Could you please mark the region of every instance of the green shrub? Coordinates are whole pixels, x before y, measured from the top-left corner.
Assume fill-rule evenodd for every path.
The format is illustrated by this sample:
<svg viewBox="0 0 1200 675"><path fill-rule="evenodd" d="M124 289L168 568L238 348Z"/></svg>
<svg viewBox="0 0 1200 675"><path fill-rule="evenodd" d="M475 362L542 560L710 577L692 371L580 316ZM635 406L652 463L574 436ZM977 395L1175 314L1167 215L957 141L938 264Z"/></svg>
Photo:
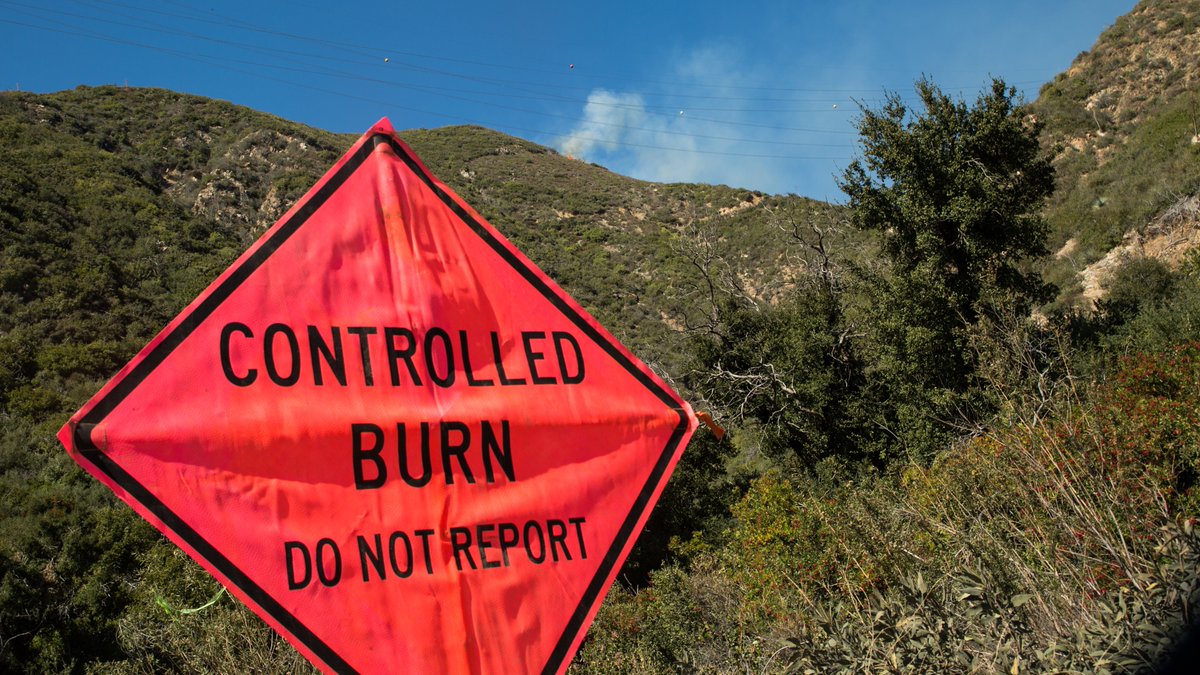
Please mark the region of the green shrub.
<svg viewBox="0 0 1200 675"><path fill-rule="evenodd" d="M599 663L620 663L631 671L897 671L940 672L1020 670L1137 672L1160 662L1189 619L1189 607L1200 598L1200 538L1193 530L1198 505L1194 487L1200 443L1200 343L1128 359L1084 401L1072 398L1034 414L1012 414L1006 424L944 451L931 466L912 464L902 470L856 480L787 480L772 472L757 480L733 510L735 520L719 546L662 575L652 575L650 587L606 605L577 663L583 672L606 672Z"/></svg>

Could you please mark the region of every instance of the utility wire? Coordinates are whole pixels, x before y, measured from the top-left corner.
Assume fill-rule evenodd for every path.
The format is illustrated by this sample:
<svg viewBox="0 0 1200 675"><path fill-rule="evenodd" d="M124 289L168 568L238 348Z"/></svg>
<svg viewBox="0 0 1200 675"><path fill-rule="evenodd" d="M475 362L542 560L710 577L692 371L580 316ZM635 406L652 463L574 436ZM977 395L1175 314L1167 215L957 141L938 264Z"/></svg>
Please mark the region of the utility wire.
<svg viewBox="0 0 1200 675"><path fill-rule="evenodd" d="M751 91L784 91L817 92L821 94L877 94L878 89L795 88L791 86L740 85L732 84L707 84L702 82L654 79L640 79L629 77L629 73L607 73L618 77L624 86L633 83L676 85L705 88L733 89ZM193 8L192 17L210 23L259 32L266 35L274 35L349 49L361 50L361 43L338 42L322 38L269 29L264 26L210 12L208 17L204 17L197 8L179 0L167 0L171 5ZM387 53L410 56L414 58L440 61L517 71L535 72L559 76L563 73L562 68L555 68L520 66L493 61L484 61L456 58L449 56L410 52L389 47L372 47L368 55ZM860 68L842 68L842 70L911 72L908 68L864 67ZM96 0L108 5L119 5L143 11L143 7L125 4L111 0ZM1009 83L1016 85L1044 83L1045 78ZM972 89L971 86L942 86L947 90L958 91ZM146 11L187 18L187 14L176 14L145 8ZM974 70L946 70L942 67L943 72L970 73ZM1042 72L1044 68L1023 68L1029 72ZM323 10L324 6L307 4L308 7ZM576 73L580 78L589 78L584 73ZM294 0L288 4L296 4Z"/></svg>
<svg viewBox="0 0 1200 675"><path fill-rule="evenodd" d="M531 72L559 76L563 74L562 69L536 68L525 66L459 58L402 50L389 46L375 46L365 47L360 43L350 43L272 29L211 11L205 15L187 3L169 0L170 4L183 8L194 8L190 13L171 12L112 0L91 0L106 5L123 7L141 12L191 20L263 34L338 48L368 56L376 57L387 54L444 62L506 70ZM773 87L757 85L712 85L701 82L684 82L656 79L650 80L632 78L621 74L620 81L624 86L632 83L655 84L672 86L703 87L751 91L860 94L879 93L879 88L829 88ZM971 87L942 87L952 91L971 89ZM898 72L909 72L905 69L883 69ZM1040 84L1043 80L1035 80L1025 84ZM506 83L521 83L507 79ZM314 4L314 8L325 9ZM950 72L972 72L962 70ZM570 87L586 89L590 87ZM882 70L874 67L872 71ZM1021 82L1012 82L1019 86Z"/></svg>
<svg viewBox="0 0 1200 675"><path fill-rule="evenodd" d="M429 85L421 85L370 78L343 72L331 72L325 69L325 74L408 87L431 93L436 91L468 93L519 99L564 103L650 112L663 116L674 116L673 111L683 108L689 111L791 114L795 113L818 114L837 112L836 108L815 108L793 109L775 107L771 108L757 108L692 106L676 103L672 105L637 105L608 102L551 94L515 94L508 90L498 92ZM294 60L313 59L351 64L362 67L364 61L270 47L214 37L152 23L141 25L70 12L56 12L48 19L41 7L10 1L0 3L28 10L24 14L54 23L71 26L54 18L61 15L114 25L184 37L254 52L262 55L281 54ZM479 78L459 74L422 69L420 70L498 86L507 85L510 81ZM678 95L663 95L678 98L712 98L730 100L798 102L793 99L755 99L740 97L701 97L684 94ZM804 129L814 133L849 133L842 131ZM737 122L707 118L708 121L738 125ZM369 65L378 66L373 60ZM312 68L322 68L313 64Z"/></svg>
<svg viewBox="0 0 1200 675"><path fill-rule="evenodd" d="M576 122L578 117L518 107L448 93L463 90L458 89L399 82L316 66L299 67L224 57L207 57L208 58L264 68L294 72L310 75L315 74L413 90L455 100L488 106L519 113L560 119ZM636 127L624 124L593 120L588 125L613 127L628 131L638 131L692 138L778 145L822 147L845 147L845 144L788 141L777 139L763 140L707 134L674 131L669 129ZM150 47L142 43L136 43L67 23L43 18L42 20L82 32L78 34L135 46ZM795 128L732 122L711 118L700 117L692 119L714 123L819 133L831 133L826 130ZM618 107L638 112L654 113L641 106L614 104L609 107ZM229 42L199 36L203 39L224 43ZM177 50L170 50L173 55L183 55ZM472 92L491 96L491 92ZM171 31L175 33L190 35L185 32ZM18 3L6 3L26 7ZM300 56L309 55L288 52ZM834 132L850 134L854 132Z"/></svg>
<svg viewBox="0 0 1200 675"><path fill-rule="evenodd" d="M677 126L694 121L767 130L827 134L856 135L854 131L782 126L698 116L693 112L734 112L738 113L811 114L838 112L836 107L824 109L752 108L684 105L680 100L762 103L808 103L827 99L801 99L772 96L738 96L682 93L618 94L630 102L596 100L595 95L584 99L554 92L565 89L582 90L588 87L556 84L552 92L543 91L547 83L485 77L397 61L393 66L419 73L461 80L488 87L505 87L500 91L422 84L368 76L327 67L328 62L381 68L380 52L463 65L513 70L519 67L371 47L275 30L216 14L206 17L191 11L175 12L138 6L115 0L94 0L94 4L78 3L91 10L95 3L190 22L197 22L315 45L334 53L303 51L212 36L109 9L103 16L47 9L11 0L0 0L0 4L57 28L6 20L0 22L79 36L150 50L340 97L385 102L264 75L261 71L239 69L231 64L393 87L501 110L574 122L578 133L569 135L533 129L520 129L544 137L568 138L599 145L757 158L844 160L840 157L812 157L730 152L666 146L578 135L581 129L608 128L619 134L641 133L691 140L705 140L785 146L847 148L848 143L815 143L775 139L767 140L695 133L668 128L650 128L596 119L579 120L577 116L524 108L479 98L484 97L569 104L611 109L671 119ZM205 42L269 57L286 57L291 65L203 54L155 46L61 21L62 16L152 33ZM845 93L871 91L862 89L814 89L689 83L689 87L730 90L805 93ZM481 123L477 120L387 103L391 106L429 116ZM676 99L671 106L645 103L641 97ZM686 117L675 118L675 109L687 110ZM353 59L335 55L339 52L359 55ZM176 7L186 7L186 3L172 2Z"/></svg>
<svg viewBox="0 0 1200 675"><path fill-rule="evenodd" d="M232 66L221 61L234 61L230 59L219 59L109 36L75 28L54 28L0 18L0 23L20 26L64 34L80 36L149 50L259 78L338 97L385 105L397 109L470 124L480 124L500 130L504 129L550 137L567 138L563 134L537 129L518 127L506 123L498 124L486 124L474 119L399 105L394 102L318 87L305 83L268 76L261 73ZM709 155L750 158L811 161L817 160L849 161L847 157L828 157L731 152L659 145L590 137L574 136L577 140L599 144Z"/></svg>
<svg viewBox="0 0 1200 675"><path fill-rule="evenodd" d="M332 47L375 59L388 54L396 54L426 59L496 68L515 69L520 68L481 61L444 57L379 47L364 48L361 44L352 44L270 29L243 21L226 17L216 19L147 8L113 0L92 0L102 4L136 10L142 12L196 21ZM713 85L700 82L676 83L657 81L662 84L673 84L692 87L781 92L837 94L879 94L879 88L825 88L769 87L721 84ZM547 86L542 82L482 77L395 61L397 67L411 68L422 72L500 85ZM639 93L651 96L672 96L679 99L778 102L796 102L795 98L731 96L726 95L686 94L648 91ZM595 87L555 84L556 89L590 90ZM552 71L540 69L523 69L543 73L561 75L561 71ZM813 102L831 102L845 100L840 99L809 99ZM948 91L966 90L970 87L948 87L941 87ZM1013 82L1014 85L1040 83L1040 80L1026 83ZM192 37L199 39L212 39L192 33ZM104 21L102 17L89 16L85 18ZM279 50L293 55L302 53L288 50ZM90 9L92 4L75 1ZM246 44L223 41L229 44ZM330 58L321 54L318 58ZM625 79L623 85L632 80Z"/></svg>
<svg viewBox="0 0 1200 675"><path fill-rule="evenodd" d="M207 58L245 65L310 75L314 74L418 91L432 95L459 101L478 104L518 113L578 122L578 117L518 107L445 92L458 90L398 82L315 66L304 67L283 65L225 57L206 56ZM589 120L586 125L610 127L623 131L637 131L696 139L730 141L755 144L845 148L845 143L822 143L791 141L776 139L763 140L689 132L674 131L669 129L638 127L623 123L616 123L599 120ZM54 23L79 30L86 30L74 25L56 21ZM644 112L643 108L636 106L622 106L638 112ZM173 54L180 55L179 50L170 50ZM88 31L93 36L104 34Z"/></svg>

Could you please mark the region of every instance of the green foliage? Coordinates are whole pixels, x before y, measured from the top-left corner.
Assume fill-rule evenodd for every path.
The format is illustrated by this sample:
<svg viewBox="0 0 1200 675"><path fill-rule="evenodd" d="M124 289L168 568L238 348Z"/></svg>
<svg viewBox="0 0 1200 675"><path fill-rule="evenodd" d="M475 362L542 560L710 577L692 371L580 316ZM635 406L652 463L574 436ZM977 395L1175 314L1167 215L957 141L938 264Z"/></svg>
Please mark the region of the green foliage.
<svg viewBox="0 0 1200 675"><path fill-rule="evenodd" d="M157 546L143 552L139 558L140 571L129 602L123 609L117 622L117 639L124 658L105 667L107 671L136 673L172 671L234 674L247 672L312 673L318 672L278 634L222 589L209 575L174 546Z"/></svg>
<svg viewBox="0 0 1200 675"><path fill-rule="evenodd" d="M1105 111L1093 111L1098 107L1108 107L1114 102L1110 96L1098 101L1094 98L1097 93L1132 84L1146 83L1146 92L1129 91L1130 100L1122 101L1128 116L1132 108L1134 115L1153 108L1155 103L1177 99L1189 86L1186 66L1161 57L1162 51L1179 52L1187 49L1186 40L1200 25L1195 0L1159 0L1155 2L1143 2L1132 12L1118 18L1099 38L1091 50L1078 54L1069 71L1061 73L1043 87L1033 110L1046 121L1048 134L1056 142L1068 137L1079 137L1096 130L1120 131L1129 126L1130 118L1112 120ZM1131 82L1130 75L1140 76L1140 82Z"/></svg>
<svg viewBox="0 0 1200 675"><path fill-rule="evenodd" d="M1059 73L1054 79L1042 86L1035 107L1046 121L1048 132L1066 136L1082 135L1095 128L1096 121L1087 109L1085 102L1093 92L1096 83L1087 78L1071 77L1066 73Z"/></svg>
<svg viewBox="0 0 1200 675"><path fill-rule="evenodd" d="M1200 340L1200 275L1194 263L1175 276L1170 286L1170 295L1158 302L1146 302L1140 303L1136 314L1104 339L1108 351L1120 354L1143 351L1161 351L1177 343Z"/></svg>
<svg viewBox="0 0 1200 675"><path fill-rule="evenodd" d="M897 406L889 426L911 456L929 458L948 438L947 421L957 417L972 425L976 368L966 340L967 329L990 311L1027 308L1046 298L1046 288L1035 273L1021 267L1025 260L1045 253L1046 227L1037 211L1053 187L1053 170L1039 147L1037 125L1027 122L1015 101L1016 91L997 79L972 105L951 99L926 79L916 84L924 110L913 112L893 93L879 111L864 109L859 125L864 158L850 164L840 184L849 197L850 220L857 228L880 233L889 270L876 279L874 324L877 368Z"/></svg>
<svg viewBox="0 0 1200 675"><path fill-rule="evenodd" d="M711 434L702 430L695 434L658 501L622 570L622 580L634 587L645 586L651 573L667 564L688 558L688 547L684 545L703 532L720 533L728 521L730 508L744 490L741 481L730 475L726 466L734 447L728 442L719 441Z"/></svg>
<svg viewBox="0 0 1200 675"><path fill-rule="evenodd" d="M1191 38L1200 22L1200 9L1195 0L1145 1L1102 34L1092 49L1077 56L1070 69L1047 84L1029 110L1046 124L1042 142L1056 153L1055 163L1060 189L1052 196L1045 213L1052 230L1052 246L1070 245L1065 253L1047 262L1046 277L1062 289L1057 307L1086 307L1072 281L1081 268L1101 258L1128 233L1144 229L1150 220L1181 195L1195 194L1200 183L1200 146L1190 141L1200 130L1196 73L1197 51Z"/></svg>
<svg viewBox="0 0 1200 675"><path fill-rule="evenodd" d="M1033 599L1033 594L1000 595L980 576L966 570L934 587L917 574L880 593L873 593L857 601L831 601L812 608L809 620L793 635L780 640L779 658L793 672L899 671L938 672L1140 672L1163 662L1173 636L1182 628L1180 616L1162 607L1175 607L1197 594L1195 575L1188 567L1200 559L1195 536L1164 541L1165 564L1155 574L1142 576L1140 589L1121 589L1112 600L1097 601L1095 622L1072 633L1041 640L1021 609Z"/></svg>
<svg viewBox="0 0 1200 675"><path fill-rule="evenodd" d="M0 625L5 648L0 649L0 669L60 672L125 661L128 655L118 639L123 613L137 598L145 556L167 544L98 482L83 474L53 439L58 426L239 252L241 235L174 200L155 162L147 162L135 127L138 117L179 96L156 91L141 97L111 88L46 97L7 94L0 97L0 263L0 468ZM157 152L166 152L158 139L147 139Z"/></svg>
<svg viewBox="0 0 1200 675"><path fill-rule="evenodd" d="M650 587L632 596L621 591L605 606L576 665L583 672L614 672L604 666L616 662L627 672L662 672L667 670L836 672L865 670L939 672L1019 670L1137 672L1161 662L1189 618L1189 607L1200 598L1200 540L1193 528L1197 505L1192 488L1198 442L1195 416L1200 390L1200 344L1129 360L1088 402L1059 404L1055 414L1022 419L944 452L935 463L851 482L763 476L733 509L735 519L722 546L684 568L653 577Z"/></svg>
<svg viewBox="0 0 1200 675"><path fill-rule="evenodd" d="M830 545L835 528L824 520L825 513L811 503L818 496L802 493L797 486L773 473L768 473L754 483L750 491L733 509L735 524L728 534L728 542L722 552L729 572L742 581L748 610L756 612L768 620L783 618L788 607L779 600L788 597L795 588L803 586L813 587L832 584L848 562L839 555L841 551Z"/></svg>
<svg viewBox="0 0 1200 675"><path fill-rule="evenodd" d="M1190 142L1195 132L1195 99L1182 97L1164 104L1147 120L1130 130L1128 140L1114 147L1102 165L1097 165L1091 155L1070 151L1056 164L1063 187L1049 203L1046 217L1059 242L1071 236L1077 238L1078 250L1071 260L1058 261L1059 266L1097 260L1127 232L1142 228L1151 218L1171 205L1179 196L1200 193L1200 145Z"/></svg>
<svg viewBox="0 0 1200 675"><path fill-rule="evenodd" d="M568 672L621 675L632 673L692 672L719 673L751 671L769 655L770 645L746 633L738 617L737 608L731 601L737 594L737 582L708 565L687 570L669 566L653 574L651 589L633 594L616 585L604 601L583 648Z"/></svg>
<svg viewBox="0 0 1200 675"><path fill-rule="evenodd" d="M884 233L883 249L895 276L909 283L917 280L932 283L948 318L969 323L976 313L976 305L994 293L1011 294L1033 301L1043 290L1035 276L1018 268L1023 259L1045 253L1045 226L1036 212L1053 188L1053 171L1038 145L1038 127L1028 125L1015 101L1016 90L996 79L972 106L951 99L926 79L916 83L924 110L914 116L898 95L892 94L879 112L864 108L859 126L865 159L851 163L840 184L848 195L852 223L859 228ZM915 304L935 304L931 298Z"/></svg>
<svg viewBox="0 0 1200 675"><path fill-rule="evenodd" d="M694 334L691 341L695 373L689 383L732 418L756 421L764 451L784 465L810 469L826 458L836 457L851 463L880 464L885 458L879 442L874 436L865 400L863 366L849 340L838 290L807 279L772 307L758 307L734 298L723 298L719 307L720 325L713 331Z"/></svg>
<svg viewBox="0 0 1200 675"><path fill-rule="evenodd" d="M12 413L0 437L0 495L0 526L6 535L0 539L0 621L7 643L0 655L0 665L6 670L64 671L79 668L86 663L120 658L121 653L113 638L118 614L128 600L136 566L134 557L157 539L151 528L110 496L105 488L80 473L51 438L50 431Z"/></svg>
<svg viewBox="0 0 1200 675"><path fill-rule="evenodd" d="M1098 312L1075 311L1065 315L1077 348L1074 366L1082 372L1099 378L1115 367L1119 358L1141 352L1160 352L1174 348L1178 344L1200 341L1200 259L1193 254L1174 273L1153 259L1133 259L1115 271L1105 283L1109 295L1098 302Z"/></svg>
<svg viewBox="0 0 1200 675"><path fill-rule="evenodd" d="M1151 258L1142 257L1128 260L1107 279L1104 286L1105 296L1098 304L1098 310L1104 315L1104 319L1113 324L1121 324L1133 317L1143 307L1152 307L1159 306L1172 295L1175 279L1169 268L1161 261Z"/></svg>

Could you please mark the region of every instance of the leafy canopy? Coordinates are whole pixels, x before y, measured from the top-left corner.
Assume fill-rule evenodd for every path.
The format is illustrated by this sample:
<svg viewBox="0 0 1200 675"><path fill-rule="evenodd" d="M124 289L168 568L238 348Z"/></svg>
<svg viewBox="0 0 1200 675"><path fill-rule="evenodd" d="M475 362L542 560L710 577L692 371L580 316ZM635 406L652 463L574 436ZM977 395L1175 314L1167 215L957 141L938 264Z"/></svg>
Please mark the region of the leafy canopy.
<svg viewBox="0 0 1200 675"><path fill-rule="evenodd" d="M883 249L898 278L921 277L944 288L948 305L967 321L975 316L975 305L993 291L1011 292L1030 300L1040 297L1044 289L1035 274L1019 269L1021 260L1045 253L1046 227L1037 211L1053 188L1053 168L1038 146L1039 123L1027 120L1015 101L1016 91L997 78L972 106L951 98L925 78L915 85L924 111L913 113L897 94L891 93L879 111L864 108L858 125L864 157L851 163L839 184L848 197L854 226L884 233Z"/></svg>
<svg viewBox="0 0 1200 675"><path fill-rule="evenodd" d="M1053 188L1053 170L1038 143L1039 124L1027 118L1015 99L1016 91L997 78L972 105L951 98L926 79L915 84L921 109L912 111L898 94L890 93L879 111L864 107L858 125L864 157L850 164L839 184L849 197L850 221L857 229L878 232L888 269L875 278L871 328L877 374L894 405L886 424L908 449L908 455L928 456L950 437L953 427L973 426L984 411L985 388L980 383L969 337L985 318L1002 313L1027 316L1033 304L1050 299L1045 283L1022 263L1045 252L1046 228L1038 210Z"/></svg>

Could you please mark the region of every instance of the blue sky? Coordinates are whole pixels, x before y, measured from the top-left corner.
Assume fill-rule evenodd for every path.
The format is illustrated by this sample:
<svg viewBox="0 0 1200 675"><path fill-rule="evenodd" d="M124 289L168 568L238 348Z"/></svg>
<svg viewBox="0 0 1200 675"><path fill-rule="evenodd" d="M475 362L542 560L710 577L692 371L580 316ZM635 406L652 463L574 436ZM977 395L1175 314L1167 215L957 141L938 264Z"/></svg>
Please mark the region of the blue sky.
<svg viewBox="0 0 1200 675"><path fill-rule="evenodd" d="M0 88L44 92L101 84L160 87L226 100L331 131L361 133L380 117L389 117L397 129L476 124L513 134L634 177L663 182L705 182L840 201L834 178L857 152L853 124L859 104L877 105L885 89L911 96L913 81L924 73L948 91L970 99L995 75L1017 86L1028 99L1135 3L1131 0L999 0L908 2L869 0L766 2L459 2L446 3L274 1L0 0Z"/></svg>

